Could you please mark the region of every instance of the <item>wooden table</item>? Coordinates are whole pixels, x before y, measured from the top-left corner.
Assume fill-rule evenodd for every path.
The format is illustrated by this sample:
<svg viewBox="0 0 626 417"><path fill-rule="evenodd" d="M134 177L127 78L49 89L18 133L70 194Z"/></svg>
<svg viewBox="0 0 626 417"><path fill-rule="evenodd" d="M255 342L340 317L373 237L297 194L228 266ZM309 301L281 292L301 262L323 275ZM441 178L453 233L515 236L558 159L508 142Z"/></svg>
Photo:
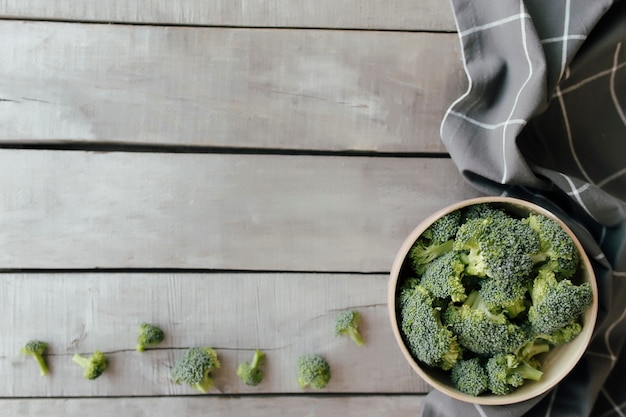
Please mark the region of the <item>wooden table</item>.
<svg viewBox="0 0 626 417"><path fill-rule="evenodd" d="M402 240L427 214L446 205L478 194L461 177L439 140L439 125L446 108L467 88L450 6L438 0L270 0L266 1L136 0L0 0L0 308L0 416L58 415L63 416L281 415L416 416L428 387L410 369L393 340L386 308L387 274ZM170 381L170 368L186 347L212 345L220 355L223 367L214 374L217 387L205 396ZM323 391L301 390L296 383L296 357L307 352L323 355L332 367L332 381ZM336 312L350 308L362 313L363 348L332 334ZM267 352L264 383L256 387L243 386L234 374L238 362L249 359L257 347ZM71 355L96 351L104 351L111 361L107 372L94 382L84 380ZM168 335L161 347L140 354L134 350L137 330L142 320L159 324ZM19 353L22 345L33 337L49 342L50 376L40 377L33 361Z"/></svg>

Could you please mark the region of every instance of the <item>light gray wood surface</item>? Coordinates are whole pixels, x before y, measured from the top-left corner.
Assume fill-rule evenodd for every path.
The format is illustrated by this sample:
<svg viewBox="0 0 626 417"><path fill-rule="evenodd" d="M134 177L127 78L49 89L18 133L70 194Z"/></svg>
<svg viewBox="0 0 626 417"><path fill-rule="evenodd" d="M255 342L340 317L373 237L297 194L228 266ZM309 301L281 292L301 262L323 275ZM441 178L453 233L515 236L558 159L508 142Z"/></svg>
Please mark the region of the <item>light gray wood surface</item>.
<svg viewBox="0 0 626 417"><path fill-rule="evenodd" d="M439 140L439 126L446 109L467 88L450 4L436 0L315 0L183 0L172 2L160 0L0 0L0 376L0 416L217 416L336 415L365 417L418 415L428 385L412 372L392 337L386 303L387 274L404 237L428 214L450 203L479 194L462 179ZM217 349L223 365L215 374L216 386L207 396L170 382L170 367L186 347L208 344ZM302 353L320 353L331 363L333 378L324 391L302 390L296 384L295 359ZM334 314L349 307L361 311L366 345L358 348L349 339L333 336ZM259 387L244 387L234 374L238 361L248 360L257 347L267 351L266 378ZM110 369L96 381L85 381L70 356L100 349L110 357ZM142 321L156 322L168 333L162 347L140 354L134 350L137 328ZM33 361L18 350L31 337L49 341L51 376L40 377Z"/></svg>
<svg viewBox="0 0 626 417"><path fill-rule="evenodd" d="M47 415L69 417L116 417L125 416L140 417L169 416L185 416L190 417L207 416L292 416L311 417L329 415L338 415L346 417L402 417L419 415L422 397L417 395L378 395L374 396L354 396L328 397L316 396L222 397L190 397L148 398L70 399L0 400L0 416L5 417Z"/></svg>
<svg viewBox="0 0 626 417"><path fill-rule="evenodd" d="M440 31L455 31L454 23L448 3L437 0L350 0L346 1L322 0L270 0L266 1L248 0L179 0L175 2L164 0L86 0L78 2L70 0L1 0L0 5L0 16L16 18L139 23L255 27L280 27L358 29L384 29Z"/></svg>
<svg viewBox="0 0 626 417"><path fill-rule="evenodd" d="M191 154L15 150L0 150L0 164L4 171L0 193L0 264L5 268L196 268L256 270L381 272L389 270L395 253L408 233L429 214L460 199L478 195L467 185L450 159L264 155Z"/></svg>
<svg viewBox="0 0 626 417"><path fill-rule="evenodd" d="M393 338L386 307L387 275L260 273L150 274L47 273L43 274L0 274L0 334L12 336L0 339L0 397L50 397L192 395L197 393L188 386L173 384L170 379L171 366L186 348L193 346L212 346L218 353L222 367L214 372L215 388L209 394L274 393L311 393L311 389L303 390L298 386L296 360L299 355L312 353L325 357L331 367L331 380L323 393L424 393L427 387L408 366ZM360 348L348 338L334 336L334 322L337 312L345 309L355 309L362 314L362 332L366 344ZM238 363L249 359L257 347L266 352L264 383L250 388L241 383L235 374ZM110 358L108 370L95 381L84 381L81 368L72 362L73 353L88 354L98 349ZM139 353L135 351L138 326L143 321L159 324L166 334L166 340L156 349ZM40 378L35 361L19 353L22 345L32 338L40 338L49 343L48 363L52 374Z"/></svg>
<svg viewBox="0 0 626 417"><path fill-rule="evenodd" d="M0 142L11 143L35 142L78 143L91 142L317 150L358 150L388 152L445 152L439 137L439 125L445 110L466 88L456 34L359 31L290 30L168 27L0 21L0 101Z"/></svg>

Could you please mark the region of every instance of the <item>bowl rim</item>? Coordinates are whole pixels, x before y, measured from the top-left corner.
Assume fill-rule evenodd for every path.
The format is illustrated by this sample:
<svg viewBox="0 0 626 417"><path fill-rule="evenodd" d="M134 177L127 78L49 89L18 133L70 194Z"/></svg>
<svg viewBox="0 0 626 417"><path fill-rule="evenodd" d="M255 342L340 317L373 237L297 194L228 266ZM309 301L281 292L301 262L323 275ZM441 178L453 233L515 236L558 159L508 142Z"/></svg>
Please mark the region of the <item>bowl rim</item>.
<svg viewBox="0 0 626 417"><path fill-rule="evenodd" d="M436 211L419 223L406 237L395 256L389 276L387 294L388 313L394 337L403 355L415 372L432 387L455 399L470 403L484 405L505 405L519 403L536 397L546 392L558 384L576 365L580 361L590 342L594 332L598 311L598 290L596 278L590 260L581 243L569 226L549 210L532 202L518 198L505 196L483 196L464 200L451 204ZM409 251L419 236L436 220L444 215L463 208L480 203L497 203L516 206L523 210L529 210L543 215L557 222L572 238L580 254L580 263L585 272L585 276L592 288L593 296L592 304L585 313L583 331L577 336L583 338L579 342L580 348L574 352L572 359L565 368L561 368L559 377L543 384L536 384L539 388L522 391L518 390L508 395L498 395L490 394L478 396L472 396L464 393L449 385L444 384L434 378L415 361L405 345L396 317L396 305L397 287L401 270Z"/></svg>

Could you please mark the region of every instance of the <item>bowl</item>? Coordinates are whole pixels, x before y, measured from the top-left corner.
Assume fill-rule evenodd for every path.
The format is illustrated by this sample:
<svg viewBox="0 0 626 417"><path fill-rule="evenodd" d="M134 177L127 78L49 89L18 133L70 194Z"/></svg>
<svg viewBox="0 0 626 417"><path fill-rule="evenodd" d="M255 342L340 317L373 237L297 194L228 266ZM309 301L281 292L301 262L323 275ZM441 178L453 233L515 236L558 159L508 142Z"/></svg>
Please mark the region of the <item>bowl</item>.
<svg viewBox="0 0 626 417"><path fill-rule="evenodd" d="M418 225L407 237L400 248L393 263L388 284L388 312L394 337L403 355L413 370L432 387L451 397L465 402L484 405L503 405L516 403L528 400L543 394L555 386L573 369L584 353L592 337L598 309L598 292L595 276L588 257L579 241L569 227L551 212L542 207L524 200L508 197L480 197L462 201L444 208L432 214ZM575 339L564 345L553 348L542 357L542 367L543 375L541 381L528 381L511 393L506 395L485 394L478 396L471 396L456 389L450 382L449 373L435 368L424 366L414 359L404 342L398 321L396 303L399 287L409 268L407 256L414 243L431 224L444 215L463 208L480 203L490 203L495 207L499 207L514 215L525 216L531 213L541 214L557 222L569 234L577 248L580 256L578 271L572 279L574 283L590 282L593 292L593 301L582 317L582 331Z"/></svg>

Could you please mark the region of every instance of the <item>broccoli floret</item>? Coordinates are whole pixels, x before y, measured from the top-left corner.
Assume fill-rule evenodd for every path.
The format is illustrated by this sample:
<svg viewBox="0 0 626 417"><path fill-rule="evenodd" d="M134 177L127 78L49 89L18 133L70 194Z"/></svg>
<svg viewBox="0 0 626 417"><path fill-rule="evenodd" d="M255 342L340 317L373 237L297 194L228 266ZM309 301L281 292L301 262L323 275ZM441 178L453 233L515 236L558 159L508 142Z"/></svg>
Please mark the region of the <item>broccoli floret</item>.
<svg viewBox="0 0 626 417"><path fill-rule="evenodd" d="M434 243L422 236L420 236L410 250L408 256L414 270L418 275L422 275L429 263L446 253L450 252L453 247L454 240L451 239L442 243Z"/></svg>
<svg viewBox="0 0 626 417"><path fill-rule="evenodd" d="M297 380L300 387L304 389L309 386L315 389L321 389L325 387L331 379L330 366L324 358L316 355L305 355L298 357L297 362L298 379Z"/></svg>
<svg viewBox="0 0 626 417"><path fill-rule="evenodd" d="M262 351L256 350L254 354L253 358L251 362L242 362L238 367L236 373L243 383L250 386L255 386L262 382L263 376L263 372L260 368L261 363L265 355Z"/></svg>
<svg viewBox="0 0 626 417"><path fill-rule="evenodd" d="M522 221L527 224L538 234L540 246L538 252L531 256L534 262L542 265L542 267L553 271L558 279L570 278L577 271L579 260L579 255L573 240L557 222L542 215L536 214L530 214Z"/></svg>
<svg viewBox="0 0 626 417"><path fill-rule="evenodd" d="M334 330L336 336L347 335L359 346L363 346L364 341L358 329L361 320L361 316L359 312L352 310L347 310L339 313L336 318Z"/></svg>
<svg viewBox="0 0 626 417"><path fill-rule="evenodd" d="M528 320L534 332L538 334L550 334L576 321L591 303L593 295L591 285L587 282L576 286L569 279L557 280L553 270L541 268L534 281L531 293L532 304L528 312Z"/></svg>
<svg viewBox="0 0 626 417"><path fill-rule="evenodd" d="M443 322L450 327L453 333L457 336L459 344L470 351L483 356L491 356L496 354L512 352L524 343L529 338L525 328L511 322L503 313L492 313L486 306L478 291L472 291L464 303L460 306L452 305L448 307L443 316Z"/></svg>
<svg viewBox="0 0 626 417"><path fill-rule="evenodd" d="M474 219L478 219L500 217L511 217L503 209L495 207L488 203L481 203L477 204L474 204L464 208L462 211L462 222Z"/></svg>
<svg viewBox="0 0 626 417"><path fill-rule="evenodd" d="M185 383L199 392L206 393L213 387L214 383L211 374L211 372L220 367L217 352L213 349L209 347L191 347L185 351L181 357L177 360L172 369L171 374L173 382L177 384Z"/></svg>
<svg viewBox="0 0 626 417"><path fill-rule="evenodd" d="M421 278L421 284L436 297L443 298L451 297L452 301L456 302L460 302L465 300L467 296L463 282L465 264L461 261L460 254L456 252L448 252L431 262L426 268Z"/></svg>
<svg viewBox="0 0 626 417"><path fill-rule="evenodd" d="M472 396L477 396L487 391L488 389L488 378L486 370L478 357L457 361L451 370L450 378L453 386L462 392Z"/></svg>
<svg viewBox="0 0 626 417"><path fill-rule="evenodd" d="M36 361L39 367L41 376L45 376L49 374L49 369L45 360L43 356L46 353L48 345L47 343L39 340L31 340L20 350L23 354L32 356Z"/></svg>
<svg viewBox="0 0 626 417"><path fill-rule="evenodd" d="M493 312L503 312L510 318L514 318L527 309L527 300L528 288L530 285L530 280L525 277L516 277L508 280L487 278L481 280L481 287L479 291L480 296L489 310Z"/></svg>
<svg viewBox="0 0 626 417"><path fill-rule="evenodd" d="M537 337L531 338L527 341L514 352L519 362L523 362L537 369L541 369L541 361L536 356L540 354L548 352L551 348L552 345L544 339Z"/></svg>
<svg viewBox="0 0 626 417"><path fill-rule="evenodd" d="M437 305L437 301L425 287L419 285L403 289L399 296L399 312L400 326L408 349L414 358L429 366L438 367L445 370L451 369L456 361L461 358L461 349L455 336L450 329L443 325L440 318L441 307Z"/></svg>
<svg viewBox="0 0 626 417"><path fill-rule="evenodd" d="M559 346L567 343L574 339L582 330L582 325L575 321L549 334L539 334L534 337L543 340L553 346Z"/></svg>
<svg viewBox="0 0 626 417"><path fill-rule="evenodd" d="M511 353L502 353L489 358L485 366L488 378L490 391L494 394L499 395L504 395L508 394L524 384L525 380L530 380L539 381L543 374L540 370L523 361L520 361L516 355Z"/></svg>
<svg viewBox="0 0 626 417"><path fill-rule="evenodd" d="M84 369L83 375L85 379L93 380L99 377L104 372L107 367L108 362L106 356L102 352L98 351L94 351L91 356L85 357L79 354L73 355L73 361Z"/></svg>
<svg viewBox="0 0 626 417"><path fill-rule="evenodd" d="M518 219L508 216L497 216L471 219L461 225L458 231L452 248L457 251L463 251L467 274L498 279L509 279L513 277L521 277L530 274L535 264L530 255L536 253L539 247L539 240L536 232L530 226Z"/></svg>
<svg viewBox="0 0 626 417"><path fill-rule="evenodd" d="M155 325L147 323L142 323L139 328L139 332L136 349L137 351L142 352L147 348L153 347L161 343L164 339L164 332L160 328Z"/></svg>
<svg viewBox="0 0 626 417"><path fill-rule="evenodd" d="M422 236L430 240L431 243L437 244L441 244L454 238L461 223L461 210L456 210L441 217L431 224L422 234Z"/></svg>

